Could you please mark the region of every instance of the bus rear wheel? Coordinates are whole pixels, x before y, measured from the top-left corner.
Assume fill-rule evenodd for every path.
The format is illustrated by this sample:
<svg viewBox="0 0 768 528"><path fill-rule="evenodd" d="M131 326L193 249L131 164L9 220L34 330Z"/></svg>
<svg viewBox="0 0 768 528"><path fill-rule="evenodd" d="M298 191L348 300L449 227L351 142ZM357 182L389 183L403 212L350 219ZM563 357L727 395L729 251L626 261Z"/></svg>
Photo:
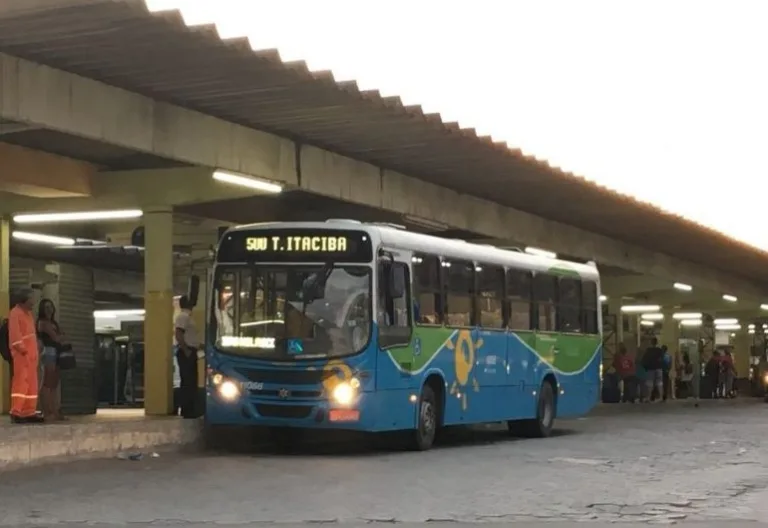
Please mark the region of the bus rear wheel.
<svg viewBox="0 0 768 528"><path fill-rule="evenodd" d="M542 385L538 394L536 418L531 420L513 421L508 421L508 428L511 434L528 438L546 438L551 436L553 428L556 411L555 393L554 388L551 382L545 381Z"/></svg>
<svg viewBox="0 0 768 528"><path fill-rule="evenodd" d="M417 425L416 429L412 433L411 449L419 451L424 451L428 450L433 446L438 429L439 411L437 407L437 400L431 386L425 385L422 390L419 402Z"/></svg>

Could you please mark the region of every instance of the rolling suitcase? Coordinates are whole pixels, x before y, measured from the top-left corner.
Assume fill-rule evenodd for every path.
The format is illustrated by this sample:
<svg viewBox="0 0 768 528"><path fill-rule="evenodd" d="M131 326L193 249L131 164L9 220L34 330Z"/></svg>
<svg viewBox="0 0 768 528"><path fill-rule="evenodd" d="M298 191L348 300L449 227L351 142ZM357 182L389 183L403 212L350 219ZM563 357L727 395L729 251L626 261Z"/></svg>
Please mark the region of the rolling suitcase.
<svg viewBox="0 0 768 528"><path fill-rule="evenodd" d="M604 376L603 380L602 395L602 399L603 403L619 403L621 399L621 393L618 375L612 373Z"/></svg>

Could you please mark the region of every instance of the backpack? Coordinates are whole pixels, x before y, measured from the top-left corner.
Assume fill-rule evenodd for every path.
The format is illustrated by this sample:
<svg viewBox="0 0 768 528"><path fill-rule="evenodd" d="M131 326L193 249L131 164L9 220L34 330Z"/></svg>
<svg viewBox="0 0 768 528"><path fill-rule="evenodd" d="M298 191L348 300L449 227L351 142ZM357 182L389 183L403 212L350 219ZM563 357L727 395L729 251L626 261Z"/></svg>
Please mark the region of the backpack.
<svg viewBox="0 0 768 528"><path fill-rule="evenodd" d="M620 369L621 367L623 373L629 373L634 370L633 369L633 365L632 361L629 357L625 357L621 359L620 364Z"/></svg>
<svg viewBox="0 0 768 528"><path fill-rule="evenodd" d="M10 347L10 337L9 332L8 319L3 319L0 328L0 355L6 362L11 363L12 361L12 357Z"/></svg>

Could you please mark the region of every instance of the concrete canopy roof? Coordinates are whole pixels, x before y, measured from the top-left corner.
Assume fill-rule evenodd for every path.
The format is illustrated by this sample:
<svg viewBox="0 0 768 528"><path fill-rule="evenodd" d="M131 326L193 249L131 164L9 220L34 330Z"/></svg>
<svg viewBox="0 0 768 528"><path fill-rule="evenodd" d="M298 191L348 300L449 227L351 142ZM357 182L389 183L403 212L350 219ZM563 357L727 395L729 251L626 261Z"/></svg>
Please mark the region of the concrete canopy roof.
<svg viewBox="0 0 768 528"><path fill-rule="evenodd" d="M766 284L762 271L768 266L768 253L731 240L719 233L568 174L451 123L443 123L438 115L423 113L419 107L404 107L398 97L383 98L376 92L360 92L354 83L336 83L329 72L311 73L303 63L282 63L276 51L254 52L246 39L221 40L213 26L187 27L178 12L149 13L143 0L27 0L0 8L0 51L255 129L271 132L305 144L310 144L385 168L399 171L454 190L714 268Z"/></svg>

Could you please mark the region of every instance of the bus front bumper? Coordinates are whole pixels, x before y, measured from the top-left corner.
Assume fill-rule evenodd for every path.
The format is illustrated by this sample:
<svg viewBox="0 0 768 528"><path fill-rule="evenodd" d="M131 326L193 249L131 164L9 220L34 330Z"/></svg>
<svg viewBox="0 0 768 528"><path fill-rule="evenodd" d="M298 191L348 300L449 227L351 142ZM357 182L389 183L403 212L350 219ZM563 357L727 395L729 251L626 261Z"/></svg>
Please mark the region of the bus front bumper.
<svg viewBox="0 0 768 528"><path fill-rule="evenodd" d="M375 393L359 393L351 404L342 405L326 400L279 399L253 397L247 394L228 401L214 390L208 388L206 406L206 422L216 425L248 425L274 427L319 428L364 431L374 430L376 426L375 422L376 410Z"/></svg>

